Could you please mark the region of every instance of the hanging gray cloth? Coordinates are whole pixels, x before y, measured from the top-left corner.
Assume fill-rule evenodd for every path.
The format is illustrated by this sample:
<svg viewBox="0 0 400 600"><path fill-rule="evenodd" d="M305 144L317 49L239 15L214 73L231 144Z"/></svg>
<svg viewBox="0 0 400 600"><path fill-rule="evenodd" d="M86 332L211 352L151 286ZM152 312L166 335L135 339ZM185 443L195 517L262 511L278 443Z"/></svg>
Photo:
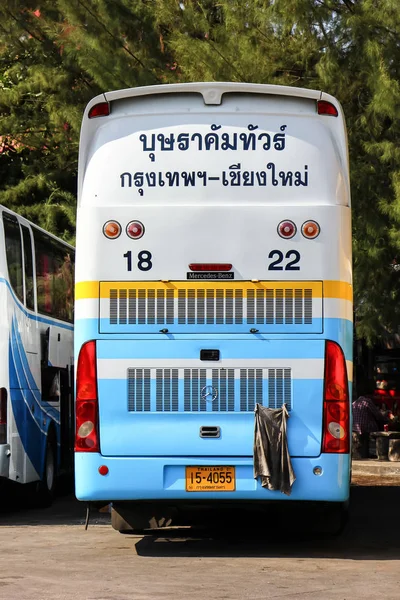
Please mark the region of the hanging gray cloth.
<svg viewBox="0 0 400 600"><path fill-rule="evenodd" d="M255 421L254 444L253 452L254 456L254 478L260 477L262 486L266 487L270 490L278 490L287 495L291 495L291 488L296 478L292 466L288 449L286 427L286 422L289 415L285 404L279 409L270 409L256 403L255 412Z"/></svg>

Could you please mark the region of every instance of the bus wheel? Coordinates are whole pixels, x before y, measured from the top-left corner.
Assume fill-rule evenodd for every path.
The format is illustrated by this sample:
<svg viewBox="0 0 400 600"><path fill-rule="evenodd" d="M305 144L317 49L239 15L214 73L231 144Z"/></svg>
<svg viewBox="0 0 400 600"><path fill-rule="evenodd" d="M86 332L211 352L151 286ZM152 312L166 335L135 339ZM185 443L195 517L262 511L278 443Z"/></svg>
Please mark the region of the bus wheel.
<svg viewBox="0 0 400 600"><path fill-rule="evenodd" d="M55 446L52 440L48 438L46 447L45 466L44 464L43 479L38 483L37 490L37 495L38 505L42 507L47 507L51 505L53 500L55 487L56 471L56 461Z"/></svg>

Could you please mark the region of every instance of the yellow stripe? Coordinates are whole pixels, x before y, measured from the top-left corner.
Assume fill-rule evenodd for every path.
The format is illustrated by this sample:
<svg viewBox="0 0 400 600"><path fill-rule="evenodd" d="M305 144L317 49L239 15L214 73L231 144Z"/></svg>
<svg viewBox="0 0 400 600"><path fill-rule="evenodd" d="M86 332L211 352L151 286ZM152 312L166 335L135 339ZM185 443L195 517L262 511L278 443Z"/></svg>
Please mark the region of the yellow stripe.
<svg viewBox="0 0 400 600"><path fill-rule="evenodd" d="M75 300L90 298L99 298L99 281L87 281L83 282L76 283L75 288Z"/></svg>
<svg viewBox="0 0 400 600"><path fill-rule="evenodd" d="M215 280L199 281L187 280L189 281L147 281L131 282L100 282L96 281L78 282L75 287L75 296L76 300L91 298L95 299L99 298L99 292L101 298L109 298L111 289L153 289L174 290L174 296L177 295L178 290L185 289L219 289L242 290L245 298L248 290L267 289L273 290L302 289L312 290L312 298L322 297L322 288L324 291L323 296L326 298L334 298L352 301L352 286L346 282L338 281L287 281L283 282L275 281L219 281Z"/></svg>
<svg viewBox="0 0 400 600"><path fill-rule="evenodd" d="M324 298L337 298L345 300L352 301L353 299L353 289L351 284L341 281L324 281Z"/></svg>

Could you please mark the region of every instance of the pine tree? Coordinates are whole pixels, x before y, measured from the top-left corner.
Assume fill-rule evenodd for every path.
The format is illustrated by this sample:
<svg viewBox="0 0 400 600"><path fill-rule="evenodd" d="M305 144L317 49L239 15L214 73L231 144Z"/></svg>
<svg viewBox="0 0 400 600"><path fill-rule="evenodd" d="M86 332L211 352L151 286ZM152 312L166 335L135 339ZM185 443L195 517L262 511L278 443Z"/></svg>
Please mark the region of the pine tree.
<svg viewBox="0 0 400 600"><path fill-rule="evenodd" d="M175 55L176 71L182 81L199 80L226 80L293 85L321 89L337 97L343 105L347 120L349 140L353 210L355 295L357 333L371 343L382 333L396 332L400 322L400 269L399 235L400 204L400 152L398 148L400 99L399 95L400 67L398 38L400 34L400 4L392 0L286 0L241 2L237 0L224 0L207 2L162 0L158 4L158 17L167 29L166 45Z"/></svg>
<svg viewBox="0 0 400 600"><path fill-rule="evenodd" d="M43 0L39 2L25 2L22 9L19 0L4 0L0 7L0 63L1 67L0 84L1 151L0 156L0 202L33 220L42 226L70 240L74 238L77 165L80 124L85 105L93 96L110 89L160 83L165 70L158 30L147 3L135 3L123 0L69 0L59 1Z"/></svg>
<svg viewBox="0 0 400 600"><path fill-rule="evenodd" d="M26 0L22 8L20 0L3 0L0 6L0 201L68 239L73 239L79 129L84 106L90 98L106 90L172 82L221 80L280 84L322 89L336 96L342 103L347 119L349 138L353 213L356 317L358 333L370 342L383 332L396 332L400 318L399 298L400 294L400 159L399 140L400 83L400 4L394 0L204 0Z"/></svg>

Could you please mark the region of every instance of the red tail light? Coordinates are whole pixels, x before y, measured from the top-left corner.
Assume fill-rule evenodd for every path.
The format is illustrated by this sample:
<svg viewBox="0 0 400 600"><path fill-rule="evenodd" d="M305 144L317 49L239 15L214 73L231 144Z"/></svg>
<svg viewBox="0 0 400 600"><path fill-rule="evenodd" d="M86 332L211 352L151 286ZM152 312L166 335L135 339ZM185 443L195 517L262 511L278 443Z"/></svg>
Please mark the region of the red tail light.
<svg viewBox="0 0 400 600"><path fill-rule="evenodd" d="M99 452L98 427L98 407L97 384L96 353L96 345L95 341L89 341L82 346L78 359L77 376L76 403L76 424L75 447L75 452Z"/></svg>
<svg viewBox="0 0 400 600"><path fill-rule="evenodd" d="M336 107L331 103L327 101L323 100L321 100L317 102L317 111L319 115L325 115L337 117L338 115L338 111Z"/></svg>
<svg viewBox="0 0 400 600"><path fill-rule="evenodd" d="M7 390L4 388L0 388L0 444L4 444L7 443Z"/></svg>
<svg viewBox="0 0 400 600"><path fill-rule="evenodd" d="M95 105L89 110L88 117L89 119L104 116L108 116L110 113L110 104L107 102L102 102Z"/></svg>
<svg viewBox="0 0 400 600"><path fill-rule="evenodd" d="M350 408L346 362L342 349L337 343L327 340L325 350L324 404L322 452L327 453L349 453L350 449Z"/></svg>

